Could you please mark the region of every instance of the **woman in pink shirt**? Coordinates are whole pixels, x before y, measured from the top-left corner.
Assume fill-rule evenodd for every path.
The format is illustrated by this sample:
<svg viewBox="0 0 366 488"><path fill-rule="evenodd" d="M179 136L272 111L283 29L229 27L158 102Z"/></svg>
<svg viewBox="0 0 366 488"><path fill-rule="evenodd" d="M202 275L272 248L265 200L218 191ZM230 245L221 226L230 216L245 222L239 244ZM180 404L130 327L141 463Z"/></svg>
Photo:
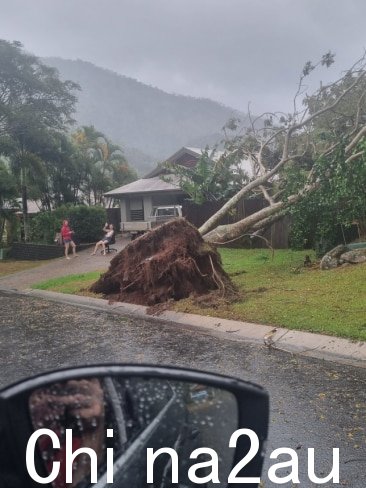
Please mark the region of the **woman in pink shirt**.
<svg viewBox="0 0 366 488"><path fill-rule="evenodd" d="M71 230L69 226L68 220L63 220L63 225L61 229L61 234L65 247L65 255L66 259L71 259L68 255L70 245L71 245L73 252L73 257L77 256L76 251L76 246L73 240L73 235L74 231Z"/></svg>

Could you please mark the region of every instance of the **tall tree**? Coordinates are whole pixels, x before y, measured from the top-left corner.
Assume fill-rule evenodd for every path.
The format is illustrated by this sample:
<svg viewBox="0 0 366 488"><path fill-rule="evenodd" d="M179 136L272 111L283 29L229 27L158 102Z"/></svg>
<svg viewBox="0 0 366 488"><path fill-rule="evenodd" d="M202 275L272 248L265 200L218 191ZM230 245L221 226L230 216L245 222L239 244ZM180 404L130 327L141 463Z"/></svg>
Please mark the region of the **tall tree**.
<svg viewBox="0 0 366 488"><path fill-rule="evenodd" d="M73 121L71 116L74 110L76 99L74 92L79 86L71 81L61 81L56 70L45 65L36 57L25 52L19 42L0 41L0 152L5 149L12 161L19 179L19 185L21 190L25 240L28 234L27 217L27 209L28 189L34 173L40 174L42 163L38 153L40 136L51 131L63 132Z"/></svg>
<svg viewBox="0 0 366 488"><path fill-rule="evenodd" d="M120 147L112 143L102 132L98 131L92 126L84 126L73 134L74 143L78 146L81 156L84 162L85 171L84 188L84 193L88 204L101 204L103 201L103 194L114 187L134 181L137 177L136 172L130 168L126 160Z"/></svg>
<svg viewBox="0 0 366 488"><path fill-rule="evenodd" d="M4 161L0 160L0 243L2 242L5 228L6 221L10 218L11 212L11 207L15 207L15 200L17 195L16 182L14 177L10 171L7 164Z"/></svg>

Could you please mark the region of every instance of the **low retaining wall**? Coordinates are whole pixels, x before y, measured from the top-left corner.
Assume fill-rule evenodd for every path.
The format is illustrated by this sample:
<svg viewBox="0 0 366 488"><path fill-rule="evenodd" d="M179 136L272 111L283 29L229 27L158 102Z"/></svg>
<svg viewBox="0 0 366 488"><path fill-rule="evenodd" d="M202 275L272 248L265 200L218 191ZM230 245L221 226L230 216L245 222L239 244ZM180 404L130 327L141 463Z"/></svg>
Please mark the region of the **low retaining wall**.
<svg viewBox="0 0 366 488"><path fill-rule="evenodd" d="M32 243L13 243L12 247L9 253L9 257L14 259L25 260L45 260L57 258L64 256L64 247L59 245L36 244ZM77 244L77 251L82 250L90 247L95 244ZM72 252L70 248L70 253Z"/></svg>
<svg viewBox="0 0 366 488"><path fill-rule="evenodd" d="M8 258L9 257L10 249L11 248L0 248L0 260L3 260Z"/></svg>

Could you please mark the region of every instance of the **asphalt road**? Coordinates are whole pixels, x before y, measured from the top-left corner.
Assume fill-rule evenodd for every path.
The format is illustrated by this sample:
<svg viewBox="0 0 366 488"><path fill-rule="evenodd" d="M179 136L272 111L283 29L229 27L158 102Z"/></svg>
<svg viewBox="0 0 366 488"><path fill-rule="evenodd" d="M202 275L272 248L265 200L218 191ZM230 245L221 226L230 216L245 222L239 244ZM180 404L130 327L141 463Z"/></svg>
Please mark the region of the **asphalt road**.
<svg viewBox="0 0 366 488"><path fill-rule="evenodd" d="M332 447L340 448L341 487L364 488L366 483L366 370L302 357L242 342L237 342L216 337L200 331L186 330L146 320L134 320L24 296L0 292L0 387L20 379L47 370L65 366L109 362L139 362L183 366L240 377L263 385L271 394L271 420L267 462L263 475L263 487L277 486L268 481L266 474L269 466L276 462L269 460L269 453L280 446L296 449L299 457L300 486L309 487L318 486L307 479L307 448L315 448L316 472L318 476L326 476L331 468ZM319 486L334 486L331 482ZM285 476L287 470L283 470L279 475Z"/></svg>

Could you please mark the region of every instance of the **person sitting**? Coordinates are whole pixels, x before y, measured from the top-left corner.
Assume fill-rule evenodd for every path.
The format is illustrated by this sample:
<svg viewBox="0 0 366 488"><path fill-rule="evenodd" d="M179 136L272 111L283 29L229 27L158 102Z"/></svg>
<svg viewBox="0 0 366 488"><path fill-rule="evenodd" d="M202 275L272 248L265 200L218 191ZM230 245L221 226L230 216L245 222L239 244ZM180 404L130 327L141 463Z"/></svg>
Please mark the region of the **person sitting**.
<svg viewBox="0 0 366 488"><path fill-rule="evenodd" d="M106 246L110 243L113 238L114 234L114 228L113 224L110 224L106 223L102 231L106 233L105 234L104 238L97 242L94 249L93 253L91 253L91 255L95 255L99 247L102 247L102 251L103 255L106 255Z"/></svg>

